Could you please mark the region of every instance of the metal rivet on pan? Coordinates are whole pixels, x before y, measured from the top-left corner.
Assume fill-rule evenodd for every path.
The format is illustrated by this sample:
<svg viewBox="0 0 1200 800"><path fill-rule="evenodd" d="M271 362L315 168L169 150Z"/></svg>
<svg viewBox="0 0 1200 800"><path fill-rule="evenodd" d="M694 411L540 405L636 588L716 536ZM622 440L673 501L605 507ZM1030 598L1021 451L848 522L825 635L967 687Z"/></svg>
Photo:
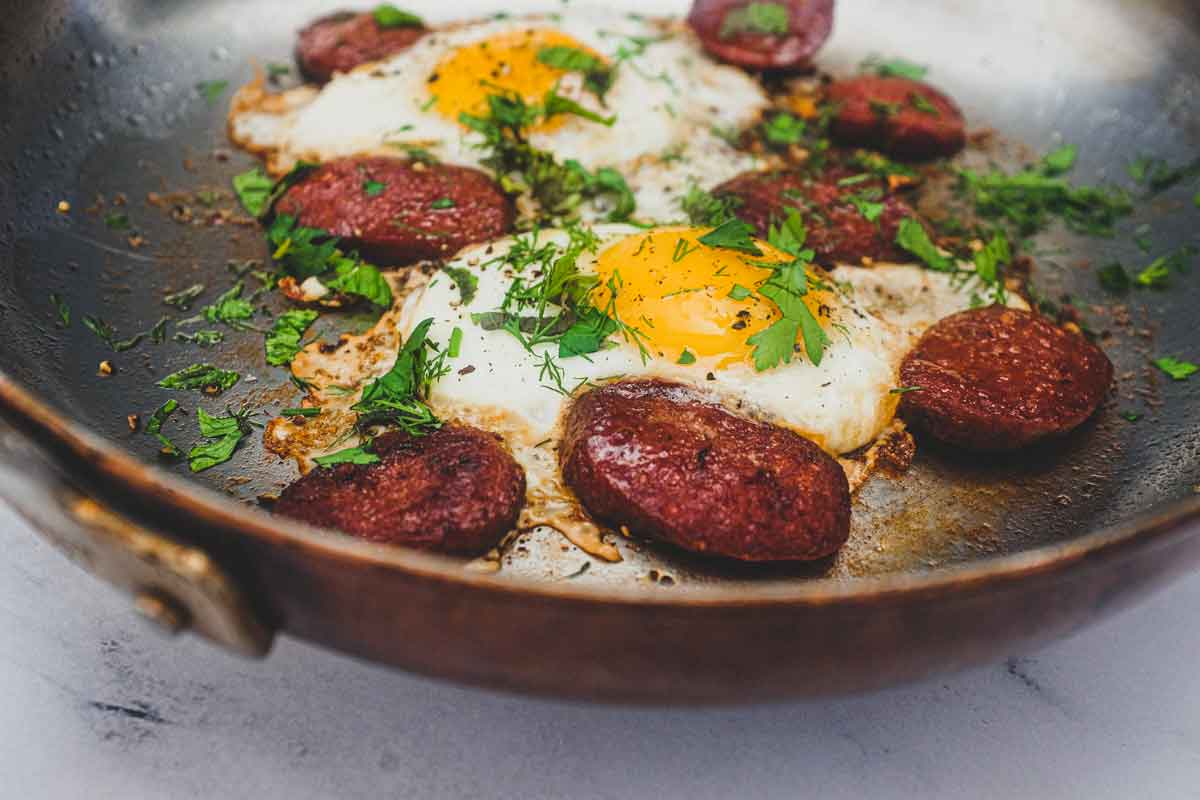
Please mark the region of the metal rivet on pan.
<svg viewBox="0 0 1200 800"><path fill-rule="evenodd" d="M142 616L153 623L162 630L170 634L178 634L190 624L190 615L186 608L172 598L154 590L146 590L137 593L134 599L134 608Z"/></svg>

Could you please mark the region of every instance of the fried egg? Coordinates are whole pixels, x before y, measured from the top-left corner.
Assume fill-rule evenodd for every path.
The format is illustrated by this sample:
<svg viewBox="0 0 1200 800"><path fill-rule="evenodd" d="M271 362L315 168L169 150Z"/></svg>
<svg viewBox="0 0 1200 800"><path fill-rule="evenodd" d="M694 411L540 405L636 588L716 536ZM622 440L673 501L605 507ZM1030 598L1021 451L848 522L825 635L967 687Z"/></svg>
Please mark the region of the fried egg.
<svg viewBox="0 0 1200 800"><path fill-rule="evenodd" d="M304 87L277 94L267 93L261 81L241 89L234 101L229 120L232 139L247 149L265 155L270 171L280 175L300 160L319 161L360 154L403 155L416 147L447 163L483 166L482 137L459 121L462 114L486 115L489 95L505 92L518 94L528 103L538 103L552 90L612 122L607 126L570 113L553 116L528 132L531 145L553 153L562 162L574 160L589 170L612 166L622 173L636 196L639 219L678 219L678 200L692 182L706 189L758 165L756 158L737 150L727 140L730 134L756 123L769 101L760 85L743 71L713 62L687 28L595 11L569 11L559 15L533 16L462 24L431 33L402 53L338 76L322 88ZM549 48L584 53L611 70L612 79L602 101L587 85L583 73L548 65L538 55ZM606 210L588 208L584 213L599 219Z"/></svg>

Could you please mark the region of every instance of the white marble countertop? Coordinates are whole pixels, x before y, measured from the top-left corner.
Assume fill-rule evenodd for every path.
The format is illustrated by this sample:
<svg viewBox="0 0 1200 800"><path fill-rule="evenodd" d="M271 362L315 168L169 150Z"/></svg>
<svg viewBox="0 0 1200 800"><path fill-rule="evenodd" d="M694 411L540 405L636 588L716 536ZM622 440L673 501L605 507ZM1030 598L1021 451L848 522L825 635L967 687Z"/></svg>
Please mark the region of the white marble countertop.
<svg viewBox="0 0 1200 800"><path fill-rule="evenodd" d="M1036 655L953 677L867 696L736 710L670 711L620 709L538 701L449 686L367 665L286 638L265 662L249 662L224 654L191 637L167 640L138 620L125 598L84 574L39 540L10 511L0 508L0 793L13 798L383 798L632 798L825 797L1014 798L1170 798L1200 796L1200 576L1184 581L1124 615Z"/></svg>

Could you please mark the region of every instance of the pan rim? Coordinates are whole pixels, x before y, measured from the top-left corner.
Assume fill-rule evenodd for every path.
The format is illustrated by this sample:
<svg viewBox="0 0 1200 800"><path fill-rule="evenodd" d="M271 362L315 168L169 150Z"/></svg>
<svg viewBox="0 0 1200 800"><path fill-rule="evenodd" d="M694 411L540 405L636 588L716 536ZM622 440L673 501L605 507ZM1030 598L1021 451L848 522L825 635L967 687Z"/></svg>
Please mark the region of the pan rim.
<svg viewBox="0 0 1200 800"><path fill-rule="evenodd" d="M404 572L412 577L509 595L587 604L722 609L776 606L815 607L838 604L876 603L933 594L985 590L1046 574L1060 573L1165 539L1200 531L1200 524L1188 531L1188 523L1200 521L1200 495L1138 514L1134 518L1057 543L1043 545L1024 552L893 575L808 580L778 579L755 585L677 585L668 590L649 587L573 584L466 571L461 560L405 548L364 542L289 520L286 524L211 489L183 479L133 457L94 432L56 412L0 368L0 416L16 424L56 466L69 473L82 471L45 452L48 444L64 448L78 461L90 463L88 471L137 495L152 494L163 504L198 526L224 529L277 546L301 547L315 557Z"/></svg>

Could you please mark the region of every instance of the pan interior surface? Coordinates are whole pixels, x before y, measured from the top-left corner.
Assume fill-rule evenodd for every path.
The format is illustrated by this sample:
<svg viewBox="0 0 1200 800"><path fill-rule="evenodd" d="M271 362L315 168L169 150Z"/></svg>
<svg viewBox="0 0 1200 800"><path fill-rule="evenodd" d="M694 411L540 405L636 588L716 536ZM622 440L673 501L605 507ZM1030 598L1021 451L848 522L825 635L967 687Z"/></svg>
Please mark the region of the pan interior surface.
<svg viewBox="0 0 1200 800"><path fill-rule="evenodd" d="M233 282L226 263L265 258L265 244L255 228L201 224L172 212L171 192L229 191L230 179L254 162L227 142L224 119L231 90L253 78L255 66L289 61L295 30L325 11L317 3L131 2L108 4L46 2L31 10L12 5L0 37L0 98L6 111L0 138L0 369L64 416L95 431L124 452L250 504L294 478L296 468L264 453L260 436L249 437L233 461L196 476L157 457L157 441L128 427L128 414L146 416L171 395L153 385L160 376L202 359L240 370L247 376L222 402L291 405L301 398L283 371L263 366L259 333L227 331L225 342L208 351L172 341L114 354L79 322L85 313L105 318L122 336L149 329L163 316L186 317L161 303L164 290L205 282L211 296ZM1194 179L1152 198L1135 197L1136 210L1113 239L1080 238L1058 229L1035 240L1033 281L1045 296L1074 304L1102 339L1117 368L1119 388L1094 421L1065 440L1007 457L962 456L920 439L916 464L900 479L876 474L857 497L851 543L834 559L809 565L765 568L713 563L618 537L621 563L598 563L548 530L523 535L506 549L501 575L590 583L686 585L912 574L1059 543L1192 497L1200 487L1200 377L1173 383L1149 364L1163 354L1200 362L1200 274L1177 274L1170 291L1106 295L1097 282L1097 268L1117 260L1132 268L1197 241ZM842 0L833 39L817 60L824 71L849 74L869 55L898 56L930 66L930 80L959 100L974 128L995 130L1007 145L985 155L1013 167L1066 141L1081 147L1075 181L1131 185L1126 166L1142 155L1184 164L1200 153L1200 10L1185 0L1079 0L1000 7L984 3ZM415 1L404 4L435 22L502 10L477 2L450 8ZM608 3L631 11L682 14L686 3ZM50 294L62 296L76 317L68 328L58 328ZM361 326L367 320L330 316L324 337ZM1145 253L1133 240L1140 226L1149 226L1153 249ZM560 3L543 1L502 9L558 11ZM195 86L228 84L211 104ZM131 228L116 230L104 222L113 212L127 217ZM105 359L117 370L105 378L96 373ZM179 398L190 416L196 403Z"/></svg>

